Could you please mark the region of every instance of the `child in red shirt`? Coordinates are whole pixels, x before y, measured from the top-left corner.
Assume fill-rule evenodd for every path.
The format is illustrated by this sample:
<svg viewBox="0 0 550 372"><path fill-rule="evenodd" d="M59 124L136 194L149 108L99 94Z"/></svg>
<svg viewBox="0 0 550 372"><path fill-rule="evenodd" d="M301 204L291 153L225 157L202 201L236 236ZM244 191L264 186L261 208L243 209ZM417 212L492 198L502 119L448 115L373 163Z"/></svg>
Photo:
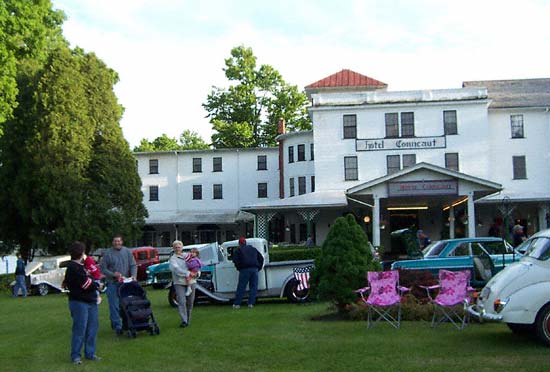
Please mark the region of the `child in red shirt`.
<svg viewBox="0 0 550 372"><path fill-rule="evenodd" d="M90 256L84 255L84 260L83 264L88 274L92 277L95 282L99 285L101 280L104 276L101 272L100 268L97 264L95 260ZM100 304L102 300L100 296L100 292L97 293L98 297L98 304Z"/></svg>

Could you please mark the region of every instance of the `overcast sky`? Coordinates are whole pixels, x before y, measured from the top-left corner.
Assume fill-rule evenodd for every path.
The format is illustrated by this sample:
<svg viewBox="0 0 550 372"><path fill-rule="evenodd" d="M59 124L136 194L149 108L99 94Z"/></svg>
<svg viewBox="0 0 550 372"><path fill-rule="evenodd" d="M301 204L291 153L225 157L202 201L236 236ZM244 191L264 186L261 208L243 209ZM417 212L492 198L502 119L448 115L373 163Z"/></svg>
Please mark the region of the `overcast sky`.
<svg viewBox="0 0 550 372"><path fill-rule="evenodd" d="M260 63L270 64L279 71L287 82L303 87L342 69L347 68L387 83L390 90L404 90L460 87L463 80L504 79L550 77L550 1L494 1L482 0L436 1L386 0L381 1L311 0L250 1L196 0L53 0L54 6L65 11L64 34L72 44L94 52L121 75L115 91L125 110L121 124L126 138L133 147L143 137L152 139L164 133L176 137L185 129L196 130L209 142L211 127L201 106L213 86L227 86L222 69L232 47L242 45L252 48Z"/></svg>

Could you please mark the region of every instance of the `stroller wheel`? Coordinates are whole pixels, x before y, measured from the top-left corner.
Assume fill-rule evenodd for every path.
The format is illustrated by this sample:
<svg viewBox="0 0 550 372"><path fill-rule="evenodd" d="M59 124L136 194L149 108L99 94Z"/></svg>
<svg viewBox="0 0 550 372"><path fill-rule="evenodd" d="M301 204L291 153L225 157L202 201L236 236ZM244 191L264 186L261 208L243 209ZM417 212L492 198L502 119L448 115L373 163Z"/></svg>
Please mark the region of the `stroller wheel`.
<svg viewBox="0 0 550 372"><path fill-rule="evenodd" d="M128 338L132 338L132 331L128 330L127 333Z"/></svg>
<svg viewBox="0 0 550 372"><path fill-rule="evenodd" d="M154 331L156 335L159 335L160 333L160 328L157 326L156 325Z"/></svg>
<svg viewBox="0 0 550 372"><path fill-rule="evenodd" d="M137 333L134 329L134 331L132 331L132 337L135 338L137 337Z"/></svg>

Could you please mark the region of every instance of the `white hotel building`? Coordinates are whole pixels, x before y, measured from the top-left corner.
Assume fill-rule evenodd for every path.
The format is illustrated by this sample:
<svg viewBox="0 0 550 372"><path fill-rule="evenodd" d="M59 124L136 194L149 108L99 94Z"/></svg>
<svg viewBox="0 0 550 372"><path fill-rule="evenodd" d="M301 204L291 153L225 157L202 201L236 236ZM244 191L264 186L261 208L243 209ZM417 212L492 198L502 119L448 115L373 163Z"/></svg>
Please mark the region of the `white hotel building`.
<svg viewBox="0 0 550 372"><path fill-rule="evenodd" d="M284 133L284 122L279 125L278 147L267 148L135 153L143 186L144 202L149 212L143 243L167 247L171 240L178 238L185 243L228 240L240 235L265 237L274 242L300 243L310 235L321 244L335 218L352 212L376 245L383 245L391 254L390 231L412 226L423 229L432 240L449 237L486 236L494 221L505 235L512 224L521 223L528 235L549 225L550 204L550 79L509 80L464 82L462 88L437 90L389 91L384 83L349 70L344 70L305 87L311 102L309 110L313 125L312 131Z"/></svg>

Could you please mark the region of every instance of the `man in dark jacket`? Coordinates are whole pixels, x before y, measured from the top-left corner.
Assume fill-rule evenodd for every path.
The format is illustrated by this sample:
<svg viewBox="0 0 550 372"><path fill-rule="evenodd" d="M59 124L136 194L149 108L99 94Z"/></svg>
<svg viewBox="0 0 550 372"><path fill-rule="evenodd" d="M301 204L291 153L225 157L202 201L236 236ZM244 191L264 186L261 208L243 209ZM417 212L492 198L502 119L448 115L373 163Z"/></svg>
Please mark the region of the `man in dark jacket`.
<svg viewBox="0 0 550 372"><path fill-rule="evenodd" d="M247 283L249 286L248 308L253 308L255 304L258 284L258 272L263 266L263 257L257 249L247 244L245 238L241 237L239 240L239 246L235 251L233 255L233 262L239 272L239 278L236 295L233 307L237 309L240 307Z"/></svg>
<svg viewBox="0 0 550 372"><path fill-rule="evenodd" d="M17 253L17 260L15 273L16 281L15 285L13 289L13 297L17 297L19 293L19 290L21 290L22 296L25 297L27 296L27 291L25 279L25 263L22 258L20 253Z"/></svg>

